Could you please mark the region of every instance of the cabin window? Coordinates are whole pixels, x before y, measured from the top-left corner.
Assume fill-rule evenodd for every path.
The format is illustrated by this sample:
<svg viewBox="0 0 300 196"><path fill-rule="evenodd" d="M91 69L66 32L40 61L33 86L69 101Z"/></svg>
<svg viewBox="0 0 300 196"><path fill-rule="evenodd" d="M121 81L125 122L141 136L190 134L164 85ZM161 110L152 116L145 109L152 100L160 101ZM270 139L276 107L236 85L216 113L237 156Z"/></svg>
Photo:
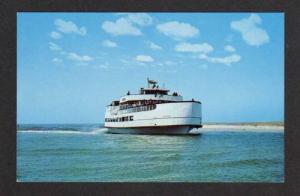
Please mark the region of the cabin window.
<svg viewBox="0 0 300 196"><path fill-rule="evenodd" d="M137 112L153 110L156 108L156 103L165 103L162 101L154 101L150 102L146 102L142 104L146 104L144 105L140 106L136 106L132 107L134 106L119 107L123 109L120 112L119 110L119 114L123 114ZM121 119L121 121L126 121L125 119Z"/></svg>

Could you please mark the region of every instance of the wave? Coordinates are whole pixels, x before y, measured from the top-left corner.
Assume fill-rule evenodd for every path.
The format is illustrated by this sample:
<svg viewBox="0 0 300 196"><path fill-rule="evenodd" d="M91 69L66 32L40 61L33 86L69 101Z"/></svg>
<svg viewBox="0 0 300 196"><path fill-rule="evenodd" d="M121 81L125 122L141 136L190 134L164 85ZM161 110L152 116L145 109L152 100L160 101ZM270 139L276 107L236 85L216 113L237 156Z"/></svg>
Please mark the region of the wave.
<svg viewBox="0 0 300 196"><path fill-rule="evenodd" d="M213 163L210 165L217 167L221 167L219 166L226 167L235 167L242 166L257 165L255 166L264 165L276 164L280 164L284 161L280 159L260 158L262 159L254 158L252 159L248 159L236 160L221 162L217 163Z"/></svg>
<svg viewBox="0 0 300 196"><path fill-rule="evenodd" d="M53 129L49 130L18 130L19 133L32 133L41 134L45 133L50 134L77 134L92 135L104 133L109 129L105 128L98 128L90 131L76 131L67 129L59 130L58 129L54 130Z"/></svg>
<svg viewBox="0 0 300 196"><path fill-rule="evenodd" d="M22 128L18 127L18 130L23 131L41 131L46 130L44 131L50 130L48 131L54 130L52 131L57 130L72 131L79 131L82 129L80 128L74 128L58 127L20 127Z"/></svg>
<svg viewBox="0 0 300 196"><path fill-rule="evenodd" d="M48 130L56 130L73 131L84 131L88 130L89 131L98 128L104 128L103 125L104 124L18 124L17 127L18 130L36 130L38 131L43 130L47 131Z"/></svg>
<svg viewBox="0 0 300 196"><path fill-rule="evenodd" d="M95 129L91 131L91 134L95 134L104 133L108 131L108 128L97 128L99 129Z"/></svg>

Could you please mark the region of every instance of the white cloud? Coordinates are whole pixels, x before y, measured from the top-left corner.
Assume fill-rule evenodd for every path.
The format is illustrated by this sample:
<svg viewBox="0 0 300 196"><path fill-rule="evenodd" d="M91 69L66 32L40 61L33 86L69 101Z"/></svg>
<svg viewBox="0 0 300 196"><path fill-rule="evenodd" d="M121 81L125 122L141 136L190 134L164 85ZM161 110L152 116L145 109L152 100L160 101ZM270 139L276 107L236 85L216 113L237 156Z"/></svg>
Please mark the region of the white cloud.
<svg viewBox="0 0 300 196"><path fill-rule="evenodd" d="M142 62L153 62L154 60L151 56L145 55L140 55L136 56L135 60Z"/></svg>
<svg viewBox="0 0 300 196"><path fill-rule="evenodd" d="M133 35L135 36L142 35L142 34L141 30L136 26L146 26L151 25L153 21L151 16L145 13L120 13L115 15L119 15L124 16L118 19L114 22L110 21L104 21L102 25L102 29L108 33L109 33L116 36L123 35Z"/></svg>
<svg viewBox="0 0 300 196"><path fill-rule="evenodd" d="M53 58L52 61L53 63L58 64L62 63L62 60L59 58Z"/></svg>
<svg viewBox="0 0 300 196"><path fill-rule="evenodd" d="M98 68L103 69L108 69L108 65L106 64L101 64L103 65L99 65Z"/></svg>
<svg viewBox="0 0 300 196"><path fill-rule="evenodd" d="M93 68L100 69L108 69L109 68L109 64L106 62L103 64L101 64L92 66Z"/></svg>
<svg viewBox="0 0 300 196"><path fill-rule="evenodd" d="M175 45L175 50L178 52L186 52L203 53L208 53L213 51L213 47L210 45L206 43L198 44L182 43Z"/></svg>
<svg viewBox="0 0 300 196"><path fill-rule="evenodd" d="M172 21L170 22L169 22L157 25L157 30L162 33L175 39L177 39L188 38L197 36L199 34L199 30L195 27L187 23L180 22L176 21Z"/></svg>
<svg viewBox="0 0 300 196"><path fill-rule="evenodd" d="M85 55L82 55L82 56L72 52L67 54L67 58L73 61L82 62L88 62L92 60L93 60L93 58L89 56Z"/></svg>
<svg viewBox="0 0 300 196"><path fill-rule="evenodd" d="M221 64L230 65L233 63L239 62L241 60L241 56L240 56L236 54L230 55L231 56L221 57L210 57L205 54L201 54L199 57L199 58L207 61L213 63L217 63Z"/></svg>
<svg viewBox="0 0 300 196"><path fill-rule="evenodd" d="M120 61L125 64L129 64L130 62L130 61L125 59L121 59Z"/></svg>
<svg viewBox="0 0 300 196"><path fill-rule="evenodd" d="M231 28L241 33L242 35L242 37L247 44L255 46L259 46L269 42L270 39L268 33L263 29L257 26L258 24L259 26L262 22L262 19L256 14L252 14L247 18L245 18L238 21L235 21L231 22Z"/></svg>
<svg viewBox="0 0 300 196"><path fill-rule="evenodd" d="M52 37L54 39L59 39L63 36L61 34L55 31L53 31L50 33L50 37Z"/></svg>
<svg viewBox="0 0 300 196"><path fill-rule="evenodd" d="M152 23L152 17L150 15L143 13L131 13L129 14L128 15L128 19L129 21L138 25L143 26L151 25Z"/></svg>
<svg viewBox="0 0 300 196"><path fill-rule="evenodd" d="M49 49L55 51L61 51L62 50L61 47L60 47L56 44L52 42L47 43L49 44Z"/></svg>
<svg viewBox="0 0 300 196"><path fill-rule="evenodd" d="M162 50L162 47L152 42L150 42L149 45L150 48L154 50Z"/></svg>
<svg viewBox="0 0 300 196"><path fill-rule="evenodd" d="M61 56L62 55L66 55L67 53L66 52L62 50L63 51L60 51Z"/></svg>
<svg viewBox="0 0 300 196"><path fill-rule="evenodd" d="M124 18L120 18L115 22L107 21L103 22L102 27L102 29L108 33L109 33L115 36L124 35L132 35L137 36L142 34L140 30L134 26L133 26L131 22Z"/></svg>
<svg viewBox="0 0 300 196"><path fill-rule="evenodd" d="M112 48L117 47L117 43L114 42L109 40L104 40L102 43L103 46Z"/></svg>
<svg viewBox="0 0 300 196"><path fill-rule="evenodd" d="M237 50L232 46L230 45L226 45L224 48L225 51L230 52L234 52Z"/></svg>
<svg viewBox="0 0 300 196"><path fill-rule="evenodd" d="M79 27L74 23L71 21L65 21L61 19L56 19L54 23L56 26L58 31L68 34L73 33L84 36L85 34L86 36L86 32L87 32L85 27Z"/></svg>
<svg viewBox="0 0 300 196"><path fill-rule="evenodd" d="M166 61L165 60L164 65L172 66L170 65L175 65L176 63L172 61Z"/></svg>

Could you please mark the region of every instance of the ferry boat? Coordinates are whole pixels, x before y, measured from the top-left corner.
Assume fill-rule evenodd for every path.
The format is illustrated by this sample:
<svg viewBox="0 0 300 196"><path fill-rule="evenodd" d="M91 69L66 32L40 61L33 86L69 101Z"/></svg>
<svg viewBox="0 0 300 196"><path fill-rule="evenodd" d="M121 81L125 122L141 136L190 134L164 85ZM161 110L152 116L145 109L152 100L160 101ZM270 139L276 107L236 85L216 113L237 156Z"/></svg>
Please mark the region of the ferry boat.
<svg viewBox="0 0 300 196"><path fill-rule="evenodd" d="M128 91L126 95L117 100L112 101L110 105L106 106L105 119L104 125L108 130L109 133L120 133L143 134L188 134L193 129L202 127L201 102L193 99L189 101L188 100L184 101L182 96L175 92L170 95L170 91L164 88L160 88L156 81L147 79L148 84L147 88L140 88L139 94L132 94Z"/></svg>

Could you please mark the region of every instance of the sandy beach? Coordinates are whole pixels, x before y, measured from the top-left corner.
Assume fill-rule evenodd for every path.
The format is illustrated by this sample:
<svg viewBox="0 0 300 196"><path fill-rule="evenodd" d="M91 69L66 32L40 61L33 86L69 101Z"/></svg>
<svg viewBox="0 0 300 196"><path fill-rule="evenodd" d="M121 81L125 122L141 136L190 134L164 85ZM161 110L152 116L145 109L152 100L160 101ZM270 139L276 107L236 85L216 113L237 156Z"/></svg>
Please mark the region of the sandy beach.
<svg viewBox="0 0 300 196"><path fill-rule="evenodd" d="M218 124L214 124L216 125L210 124L205 124L204 123L203 128L198 129L197 131L204 132L218 131L231 132L235 131L238 132L284 132L284 126L280 125L236 125Z"/></svg>

